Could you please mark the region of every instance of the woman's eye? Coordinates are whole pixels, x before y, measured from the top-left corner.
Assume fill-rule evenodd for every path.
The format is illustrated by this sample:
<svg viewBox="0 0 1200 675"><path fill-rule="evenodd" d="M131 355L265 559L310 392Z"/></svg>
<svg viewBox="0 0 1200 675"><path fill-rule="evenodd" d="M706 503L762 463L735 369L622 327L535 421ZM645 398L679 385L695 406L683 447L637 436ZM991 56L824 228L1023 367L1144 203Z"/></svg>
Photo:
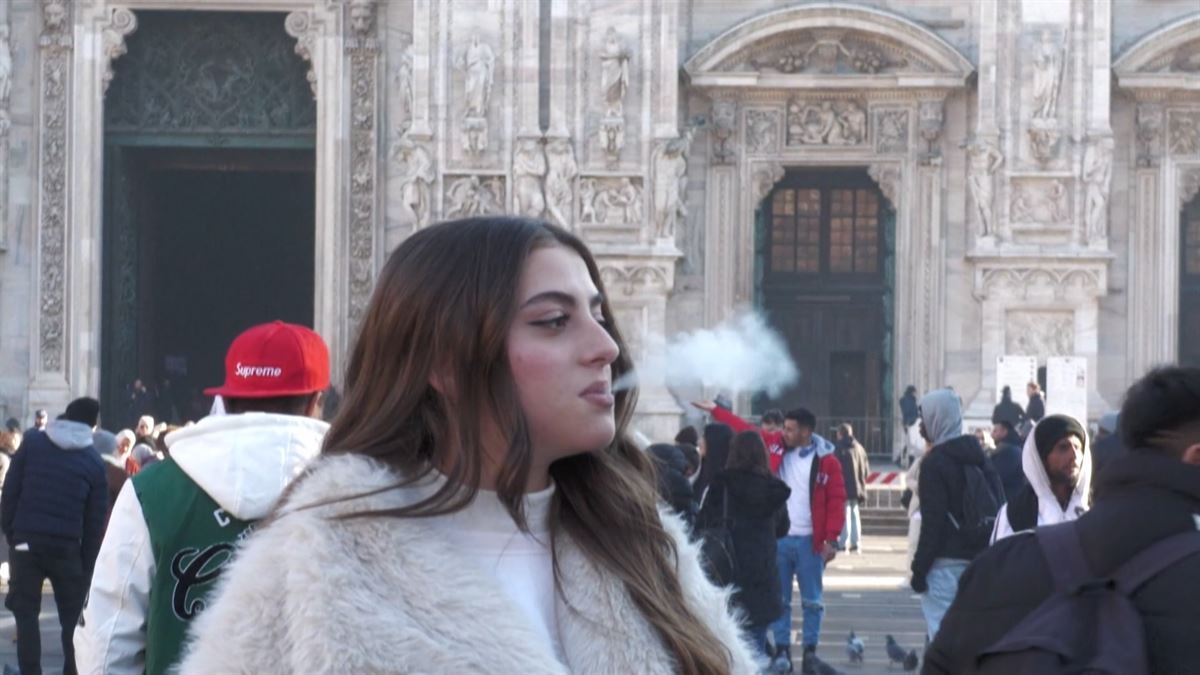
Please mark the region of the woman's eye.
<svg viewBox="0 0 1200 675"><path fill-rule="evenodd" d="M565 328L569 320L569 316L565 315L555 317L539 321L533 323L533 325L558 329Z"/></svg>

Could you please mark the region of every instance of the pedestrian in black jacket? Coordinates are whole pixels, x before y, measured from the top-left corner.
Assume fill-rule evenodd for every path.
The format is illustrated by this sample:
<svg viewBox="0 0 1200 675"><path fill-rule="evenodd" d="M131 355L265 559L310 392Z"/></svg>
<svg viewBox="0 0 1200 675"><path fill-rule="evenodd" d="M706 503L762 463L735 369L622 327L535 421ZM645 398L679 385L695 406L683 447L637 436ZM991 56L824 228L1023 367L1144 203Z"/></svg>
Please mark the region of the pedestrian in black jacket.
<svg viewBox="0 0 1200 675"><path fill-rule="evenodd" d="M84 398L73 401L62 416L47 426L46 431L27 435L12 461L0 498L0 524L10 546L10 588L7 603L16 621L18 637L18 659L20 672L40 673L40 639L39 620L43 582L49 578L53 589L62 631L65 673L75 673L72 638L102 539L107 511L107 485L103 463L93 447L93 431L99 419L99 403L94 399Z"/></svg>
<svg viewBox="0 0 1200 675"><path fill-rule="evenodd" d="M1138 552L1171 535L1200 528L1200 369L1171 367L1154 370L1130 388L1120 415L1121 437L1126 447L1137 449L1118 457L1097 478L1094 507L1074 521L1088 566L1097 578L1111 573ZM995 643L1053 593L1052 575L1035 537L1019 533L996 543L975 561L962 578L958 596L943 622L941 630L925 655L924 673L972 674L976 655ZM1157 575L1140 588L1131 599L1142 616L1150 673L1200 673L1200 652L1195 643L1200 630L1200 555L1192 555ZM1063 664L1065 673L1082 664Z"/></svg>
<svg viewBox="0 0 1200 675"><path fill-rule="evenodd" d="M783 481L771 474L766 446L757 431L744 431L734 436L725 468L713 477L697 521L698 529L718 527L727 519L731 529L736 564L733 576L733 602L743 611L753 643L762 656L766 657L766 633L769 626L782 612L781 580L776 561L777 539L786 535L790 526L786 506L791 490Z"/></svg>
<svg viewBox="0 0 1200 675"><path fill-rule="evenodd" d="M865 449L854 436L852 425L844 422L836 429L835 454L842 466L842 473L846 491L846 519L842 532L838 539L839 550L861 553L862 528L861 523L861 505L866 499L866 483L869 470L869 462Z"/></svg>
<svg viewBox="0 0 1200 675"><path fill-rule="evenodd" d="M951 389L940 389L929 393L920 401L922 433L933 446L922 460L918 490L921 520L919 539L911 566L913 590L922 595L921 603L930 638L937 634L940 623L956 592L958 580L971 560L987 547L990 528L979 541L965 532L964 497L967 470L980 469L998 505L1003 498L1002 484L974 435L964 435L959 397Z"/></svg>
<svg viewBox="0 0 1200 675"><path fill-rule="evenodd" d="M1027 390L1029 401L1026 407L1026 418L1030 424L1035 424L1041 420L1045 415L1045 405L1040 386L1035 382L1030 382L1027 386Z"/></svg>
<svg viewBox="0 0 1200 675"><path fill-rule="evenodd" d="M1012 394L1010 386L1004 386L1002 390L1001 401L994 407L991 421L994 425L1003 422L1009 423L1014 429L1020 426L1022 421L1025 416L1025 412L1019 404L1012 400Z"/></svg>
<svg viewBox="0 0 1200 675"><path fill-rule="evenodd" d="M1022 464L1022 456L1023 442L1014 425L1006 420L994 423L991 434L997 448L990 455L991 461L1002 483L1005 501L1011 500L1027 483Z"/></svg>
<svg viewBox="0 0 1200 675"><path fill-rule="evenodd" d="M681 448L671 444L653 444L646 450L656 463L659 497L682 517L690 529L694 524L697 508L692 487L686 476L688 463Z"/></svg>

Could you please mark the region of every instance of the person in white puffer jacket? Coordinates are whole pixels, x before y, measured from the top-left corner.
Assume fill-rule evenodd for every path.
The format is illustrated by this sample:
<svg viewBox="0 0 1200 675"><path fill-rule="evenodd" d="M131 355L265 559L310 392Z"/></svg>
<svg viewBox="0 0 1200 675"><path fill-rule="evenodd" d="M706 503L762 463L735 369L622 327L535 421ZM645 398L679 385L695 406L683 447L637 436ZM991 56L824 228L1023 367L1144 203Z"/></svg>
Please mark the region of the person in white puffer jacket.
<svg viewBox="0 0 1200 675"><path fill-rule="evenodd" d="M1069 415L1055 414L1042 419L1028 436L1023 449L1022 466L1028 481L998 512L992 536L991 543L1015 533L1043 526L1075 520L1090 508L1092 458L1087 431L1079 421Z"/></svg>

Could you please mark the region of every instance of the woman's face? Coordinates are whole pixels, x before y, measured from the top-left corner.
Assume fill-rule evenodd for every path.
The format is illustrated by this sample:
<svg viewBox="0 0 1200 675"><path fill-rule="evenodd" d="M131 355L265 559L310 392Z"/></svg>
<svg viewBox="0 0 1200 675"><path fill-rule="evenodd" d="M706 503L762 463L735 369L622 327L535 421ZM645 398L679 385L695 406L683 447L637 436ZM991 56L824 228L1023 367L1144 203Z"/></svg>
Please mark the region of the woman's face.
<svg viewBox="0 0 1200 675"><path fill-rule="evenodd" d="M582 258L573 251L559 245L535 250L527 260L518 288L516 317L509 330L507 345L509 362L524 415L529 423L535 466L548 465L559 458L599 450L612 442L615 434L614 397L611 388L611 366L620 349L606 330L601 311L601 297Z"/></svg>

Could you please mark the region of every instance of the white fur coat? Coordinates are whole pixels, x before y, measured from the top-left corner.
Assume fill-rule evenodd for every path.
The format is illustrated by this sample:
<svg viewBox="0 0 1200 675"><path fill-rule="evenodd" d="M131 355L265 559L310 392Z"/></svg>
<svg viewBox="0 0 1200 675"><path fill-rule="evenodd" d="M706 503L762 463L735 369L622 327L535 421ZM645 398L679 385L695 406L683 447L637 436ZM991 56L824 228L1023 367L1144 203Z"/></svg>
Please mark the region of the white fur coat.
<svg viewBox="0 0 1200 675"><path fill-rule="evenodd" d="M673 661L618 579L596 567L567 536L557 542L564 597L558 598L557 619L566 665L560 663L521 613L494 583L468 563L423 519L367 518L332 521L329 514L400 506L414 499L410 490L393 489L367 498L289 513L251 537L222 577L210 607L195 621L180 672L184 675L220 673L340 673L669 674L676 671ZM666 514L662 521L678 544L680 580L687 604L732 654L731 672L751 675L757 670L728 604L728 593L711 585L701 572L698 547L688 542L681 522ZM323 459L290 498L289 505L312 504L326 498L395 485L398 476L370 459L346 456Z"/></svg>

